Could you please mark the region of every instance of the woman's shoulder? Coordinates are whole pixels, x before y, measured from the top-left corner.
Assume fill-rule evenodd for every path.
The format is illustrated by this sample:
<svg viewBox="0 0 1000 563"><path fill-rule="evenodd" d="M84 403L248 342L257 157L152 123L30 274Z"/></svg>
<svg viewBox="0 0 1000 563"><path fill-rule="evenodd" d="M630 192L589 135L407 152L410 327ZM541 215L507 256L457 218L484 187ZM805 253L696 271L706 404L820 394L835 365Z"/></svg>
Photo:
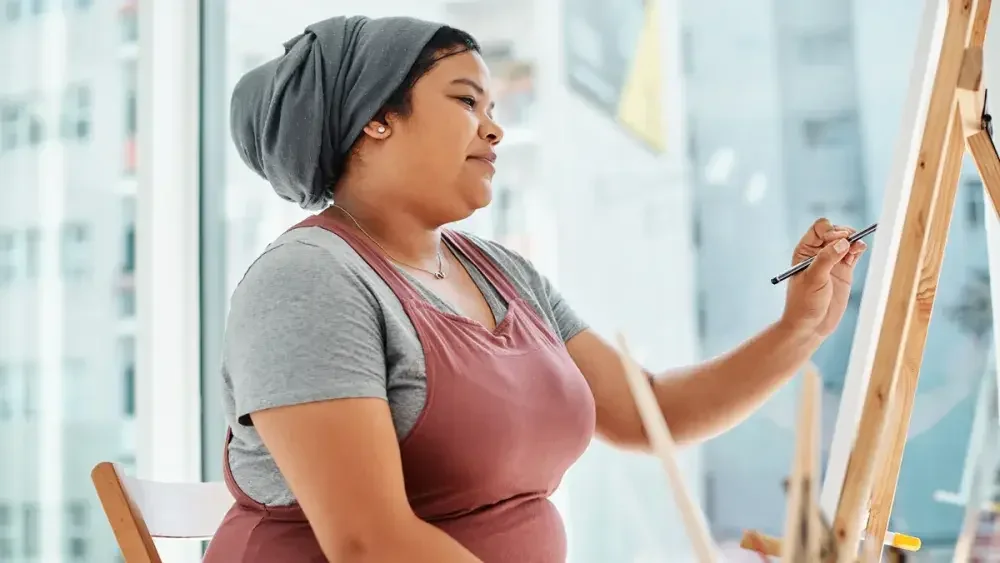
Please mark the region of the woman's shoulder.
<svg viewBox="0 0 1000 563"><path fill-rule="evenodd" d="M376 301L371 291L372 277L371 272L362 259L347 242L336 234L317 228L301 228L286 232L273 241L248 267L233 293L232 306L238 306L241 301L271 301L285 299L310 299L318 301L361 301L375 307Z"/></svg>

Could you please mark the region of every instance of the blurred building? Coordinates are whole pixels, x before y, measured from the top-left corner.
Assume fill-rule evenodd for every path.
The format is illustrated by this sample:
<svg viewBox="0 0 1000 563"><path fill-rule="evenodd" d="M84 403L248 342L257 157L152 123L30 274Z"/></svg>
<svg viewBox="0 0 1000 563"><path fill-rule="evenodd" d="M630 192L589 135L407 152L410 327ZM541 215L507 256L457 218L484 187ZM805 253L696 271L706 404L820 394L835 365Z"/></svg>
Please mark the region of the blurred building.
<svg viewBox="0 0 1000 563"><path fill-rule="evenodd" d="M134 226L136 101L135 6L125 2L57 1L3 1L0 17L0 171L0 561L33 562L113 562L117 552L92 491L88 471L99 458L118 461L129 467L134 463L131 440L134 411Z"/></svg>
<svg viewBox="0 0 1000 563"><path fill-rule="evenodd" d="M682 2L686 97L698 250L699 334L706 357L724 353L779 316L785 291L767 281L787 266L796 241L818 216L860 228L878 220L892 156L897 140L923 4L899 1L876 3L813 0L805 2ZM923 537L925 546L953 543L960 521L960 510L935 503L932 491L960 481L978 380L986 367L989 326L959 311L987 275L982 187L972 166L966 167L954 217L895 504L893 527ZM733 539L748 527L781 534L784 506L780 482L789 473L798 387L792 383L746 423L705 446L706 506L716 535ZM854 295L842 326L814 358L825 377L824 448L828 448L851 347L868 261L859 267Z"/></svg>

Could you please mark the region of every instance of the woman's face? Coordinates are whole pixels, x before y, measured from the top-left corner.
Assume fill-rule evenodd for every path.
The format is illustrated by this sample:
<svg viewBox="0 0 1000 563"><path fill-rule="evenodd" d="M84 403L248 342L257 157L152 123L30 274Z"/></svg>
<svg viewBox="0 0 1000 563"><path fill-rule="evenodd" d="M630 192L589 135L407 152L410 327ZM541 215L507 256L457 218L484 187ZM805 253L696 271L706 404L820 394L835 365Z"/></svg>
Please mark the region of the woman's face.
<svg viewBox="0 0 1000 563"><path fill-rule="evenodd" d="M493 118L493 105L489 72L481 57L476 52L465 52L440 59L430 71L417 81L411 93L411 114L405 118L389 115L387 131L379 136L377 123L365 128L368 135L380 140L366 163L375 174L390 174L386 186L393 186L393 196L405 200L431 219L445 223L465 218L491 201L496 156L494 150L504 134Z"/></svg>

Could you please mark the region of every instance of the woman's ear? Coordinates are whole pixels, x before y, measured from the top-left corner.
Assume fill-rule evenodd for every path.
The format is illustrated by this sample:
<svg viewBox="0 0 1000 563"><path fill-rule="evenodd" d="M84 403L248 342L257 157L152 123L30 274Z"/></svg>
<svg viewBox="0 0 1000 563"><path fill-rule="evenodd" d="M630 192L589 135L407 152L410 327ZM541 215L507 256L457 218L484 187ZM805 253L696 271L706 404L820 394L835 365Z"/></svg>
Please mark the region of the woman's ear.
<svg viewBox="0 0 1000 563"><path fill-rule="evenodd" d="M364 133L370 137L379 140L383 140L391 134L391 130L387 124L376 121L372 121L363 129Z"/></svg>

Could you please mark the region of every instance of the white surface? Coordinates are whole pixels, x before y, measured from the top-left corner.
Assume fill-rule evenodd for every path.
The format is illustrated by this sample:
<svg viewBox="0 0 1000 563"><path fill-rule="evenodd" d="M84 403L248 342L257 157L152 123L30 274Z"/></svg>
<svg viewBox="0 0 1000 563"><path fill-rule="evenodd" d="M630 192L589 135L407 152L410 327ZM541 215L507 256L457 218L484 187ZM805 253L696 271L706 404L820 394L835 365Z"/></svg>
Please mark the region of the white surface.
<svg viewBox="0 0 1000 563"><path fill-rule="evenodd" d="M136 458L139 478L170 482L200 482L201 418L200 412L199 225L199 4L198 0L139 2L138 172L137 223L137 362L136 395L138 426ZM197 561L200 557L199 545L185 542L160 547L166 562Z"/></svg>
<svg viewBox="0 0 1000 563"><path fill-rule="evenodd" d="M119 476L125 488L139 509L151 535L155 537L181 539L179 538L206 540L212 537L235 500L223 482L191 483L157 482L139 479L122 475L119 470Z"/></svg>
<svg viewBox="0 0 1000 563"><path fill-rule="evenodd" d="M827 469L821 494L821 507L825 515L832 519L838 505L849 458L853 447L869 382L879 335L885 312L891 278L898 253L903 223L910 194L939 53L942 42L948 2L944 0L926 0L909 86L909 96L901 120L901 127L885 192L883 207L862 300L841 402L830 450Z"/></svg>

